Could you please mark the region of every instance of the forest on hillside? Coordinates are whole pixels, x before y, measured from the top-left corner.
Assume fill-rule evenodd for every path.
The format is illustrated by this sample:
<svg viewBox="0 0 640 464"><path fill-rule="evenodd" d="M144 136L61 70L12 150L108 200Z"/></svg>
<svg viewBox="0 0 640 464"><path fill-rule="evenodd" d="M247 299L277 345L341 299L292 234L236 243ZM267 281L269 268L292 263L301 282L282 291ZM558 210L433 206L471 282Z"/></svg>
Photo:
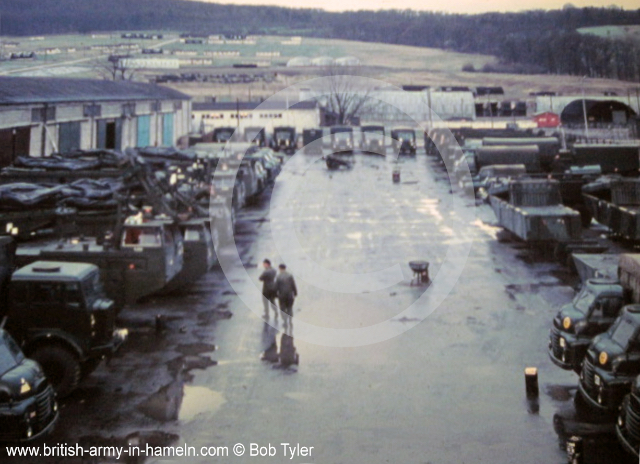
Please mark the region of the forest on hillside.
<svg viewBox="0 0 640 464"><path fill-rule="evenodd" d="M607 77L640 82L640 42L624 38L610 38L578 33L577 28L608 25L640 25L640 10L624 10L617 8L582 8L566 7L561 10L467 15L404 10L366 11L334 13L316 9L295 9L261 6L241 6L174 0L0 0L0 23L3 35L35 35L112 30L172 30L202 33L266 34L299 35L440 48L452 51L495 55L501 63L486 71L497 71L584 75L591 77Z"/></svg>

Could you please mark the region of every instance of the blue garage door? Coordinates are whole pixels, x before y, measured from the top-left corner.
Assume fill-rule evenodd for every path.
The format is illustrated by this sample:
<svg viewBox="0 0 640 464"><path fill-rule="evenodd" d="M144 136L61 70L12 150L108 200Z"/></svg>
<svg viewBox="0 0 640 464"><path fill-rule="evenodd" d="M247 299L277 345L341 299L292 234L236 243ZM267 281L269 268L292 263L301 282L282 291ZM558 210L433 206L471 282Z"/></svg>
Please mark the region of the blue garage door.
<svg viewBox="0 0 640 464"><path fill-rule="evenodd" d="M137 116L137 147L146 147L150 145L150 115L144 116Z"/></svg>
<svg viewBox="0 0 640 464"><path fill-rule="evenodd" d="M163 146L173 146L174 140L174 113L168 113L163 115L163 130L162 134Z"/></svg>

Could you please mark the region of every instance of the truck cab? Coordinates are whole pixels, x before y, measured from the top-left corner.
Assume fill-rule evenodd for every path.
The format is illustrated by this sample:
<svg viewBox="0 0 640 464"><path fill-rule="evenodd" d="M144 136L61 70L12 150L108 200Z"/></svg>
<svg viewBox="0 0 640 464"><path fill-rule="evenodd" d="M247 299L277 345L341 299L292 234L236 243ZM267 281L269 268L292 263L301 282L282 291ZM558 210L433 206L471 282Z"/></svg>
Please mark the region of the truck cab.
<svg viewBox="0 0 640 464"><path fill-rule="evenodd" d="M276 151L282 151L288 154L294 154L296 147L296 132L294 127L281 126L274 128L274 137L272 143L272 148Z"/></svg>
<svg viewBox="0 0 640 464"><path fill-rule="evenodd" d="M19 347L6 330L0 329L0 442L23 442L35 440L47 434L53 429L58 418L58 407L54 391L38 363L33 360L26 358Z"/></svg>
<svg viewBox="0 0 640 464"><path fill-rule="evenodd" d="M236 129L232 127L221 127L213 130L212 136L212 141L215 143L222 143L230 141L234 135Z"/></svg>
<svg viewBox="0 0 640 464"><path fill-rule="evenodd" d="M592 340L595 336L607 331L616 320L625 302L625 291L618 281L594 278L586 281L571 303L564 305L553 320L553 325L550 331L549 355L553 363L564 369L579 372L582 361Z"/></svg>
<svg viewBox="0 0 640 464"><path fill-rule="evenodd" d="M370 125L368 126L363 126L361 129L362 138L361 143L362 151L368 153L373 154L386 155L385 136L385 130L384 126Z"/></svg>
<svg viewBox="0 0 640 464"><path fill-rule="evenodd" d="M112 355L126 338L126 331L115 330L115 303L106 297L101 281L98 267L92 264L80 263L37 261L18 270L12 275L6 328L20 344L27 355L39 363L59 396L65 396L77 386L82 375L87 375L97 367L102 359Z"/></svg>
<svg viewBox="0 0 640 464"><path fill-rule="evenodd" d="M314 153L318 154L322 154L323 150L322 137L323 139L323 130L320 128L316 128L312 129L307 129L303 130L303 139L304 153L310 154Z"/></svg>
<svg viewBox="0 0 640 464"><path fill-rule="evenodd" d="M331 134L331 138L332 150L335 154L340 153L345 153L349 154L353 153L354 147L353 128L348 126L335 126L330 129Z"/></svg>
<svg viewBox="0 0 640 464"><path fill-rule="evenodd" d="M596 336L589 347L585 356L580 374L579 393L589 406L597 410L610 413L617 411L624 397L630 390L632 384L640 371L640 305L634 304L624 306L620 316L606 333Z"/></svg>
<svg viewBox="0 0 640 464"><path fill-rule="evenodd" d="M401 155L416 155L416 138L415 131L411 128L396 128L391 131L391 137L393 140L393 147L396 152Z"/></svg>
<svg viewBox="0 0 640 464"><path fill-rule="evenodd" d="M625 450L637 458L640 453L640 376L633 381L631 388L631 392L623 399L616 425L616 433L619 441Z"/></svg>

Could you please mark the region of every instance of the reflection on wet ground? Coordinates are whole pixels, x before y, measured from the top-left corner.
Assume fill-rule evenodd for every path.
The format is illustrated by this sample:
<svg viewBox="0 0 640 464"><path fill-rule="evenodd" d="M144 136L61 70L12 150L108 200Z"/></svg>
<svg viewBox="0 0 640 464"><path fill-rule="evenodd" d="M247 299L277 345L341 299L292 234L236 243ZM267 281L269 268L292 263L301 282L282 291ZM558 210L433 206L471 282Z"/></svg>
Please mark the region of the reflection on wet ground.
<svg viewBox="0 0 640 464"><path fill-rule="evenodd" d="M278 345L278 338L279 330L265 322L263 327L262 344L264 348L261 359L274 364L274 367L280 368L297 370L299 363L299 355L294 344L294 339L292 335L294 329L290 328L287 332L282 332L279 339L280 343Z"/></svg>

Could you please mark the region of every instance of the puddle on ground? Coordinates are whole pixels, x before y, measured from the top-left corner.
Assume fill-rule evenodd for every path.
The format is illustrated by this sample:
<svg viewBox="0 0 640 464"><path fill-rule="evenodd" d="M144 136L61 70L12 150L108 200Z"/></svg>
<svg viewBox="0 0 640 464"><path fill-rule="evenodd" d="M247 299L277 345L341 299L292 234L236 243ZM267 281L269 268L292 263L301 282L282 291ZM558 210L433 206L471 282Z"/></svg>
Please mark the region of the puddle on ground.
<svg viewBox="0 0 640 464"><path fill-rule="evenodd" d="M160 422L181 421L189 421L195 418L198 414L205 413L211 413L217 411L225 402L223 395L219 392L211 390L205 387L185 385L183 381L175 381L162 388L138 406L139 410L148 417Z"/></svg>
<svg viewBox="0 0 640 464"><path fill-rule="evenodd" d="M215 412L226 402L222 393L204 387L196 386L184 386L182 404L177 418L182 421L189 421L193 419L200 413L211 413Z"/></svg>

